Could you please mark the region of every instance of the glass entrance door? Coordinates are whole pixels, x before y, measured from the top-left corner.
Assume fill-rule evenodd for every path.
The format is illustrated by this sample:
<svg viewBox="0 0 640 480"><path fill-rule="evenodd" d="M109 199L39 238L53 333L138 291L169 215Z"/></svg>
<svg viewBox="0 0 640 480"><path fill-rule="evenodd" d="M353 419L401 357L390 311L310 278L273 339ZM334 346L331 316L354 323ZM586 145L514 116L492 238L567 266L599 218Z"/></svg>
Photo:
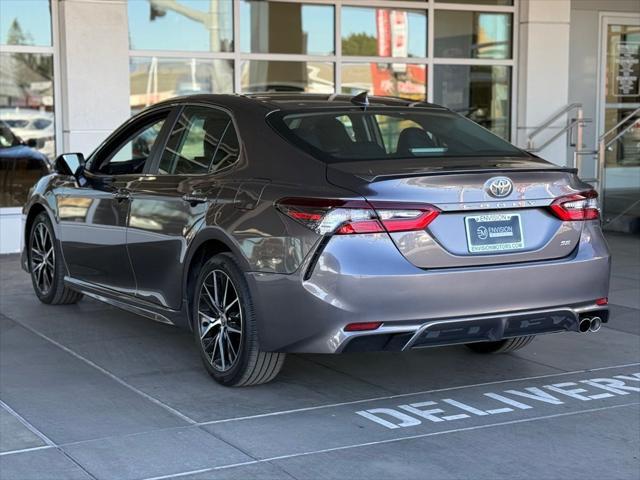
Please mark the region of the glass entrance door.
<svg viewBox="0 0 640 480"><path fill-rule="evenodd" d="M640 107L640 15L621 16L602 16L601 35L601 62L600 133L607 132ZM607 138L612 139L621 135L606 148L604 162L599 166L602 185L603 216L605 228L613 230L640 233L640 121L625 131L629 124L640 117L640 112L636 112L632 117L614 130Z"/></svg>

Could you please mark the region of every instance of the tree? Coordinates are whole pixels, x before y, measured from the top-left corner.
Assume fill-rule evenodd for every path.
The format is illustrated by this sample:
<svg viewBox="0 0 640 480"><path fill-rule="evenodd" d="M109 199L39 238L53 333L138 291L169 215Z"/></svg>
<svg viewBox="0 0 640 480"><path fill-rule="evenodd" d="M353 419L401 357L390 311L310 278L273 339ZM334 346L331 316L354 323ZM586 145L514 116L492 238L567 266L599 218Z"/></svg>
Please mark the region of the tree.
<svg viewBox="0 0 640 480"><path fill-rule="evenodd" d="M345 55L372 56L377 56L377 39L374 37L363 32L364 33L358 33L352 34L342 40L342 53Z"/></svg>
<svg viewBox="0 0 640 480"><path fill-rule="evenodd" d="M30 83L34 81L53 80L53 59L51 55L47 55L24 53L13 53L12 58L20 68L15 74L15 78L19 80L21 88L26 88ZM33 45L33 39L29 33L24 33L18 20L14 19L9 29L7 36L7 44L12 45Z"/></svg>

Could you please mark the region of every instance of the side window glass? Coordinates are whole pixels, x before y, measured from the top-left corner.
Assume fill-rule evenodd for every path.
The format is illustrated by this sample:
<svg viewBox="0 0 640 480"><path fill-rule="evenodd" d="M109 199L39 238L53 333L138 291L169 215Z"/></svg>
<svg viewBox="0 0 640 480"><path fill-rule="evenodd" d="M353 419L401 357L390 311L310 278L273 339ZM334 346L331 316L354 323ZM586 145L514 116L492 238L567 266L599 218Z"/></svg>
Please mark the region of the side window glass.
<svg viewBox="0 0 640 480"><path fill-rule="evenodd" d="M214 157L211 167L211 172L214 173L223 169L233 164L237 161L239 153L239 141L233 124L231 121L220 143Z"/></svg>
<svg viewBox="0 0 640 480"><path fill-rule="evenodd" d="M171 134L165 150L161 159L158 173L173 175L204 174L222 169L236 161L238 154L238 141L230 117L222 111L205 107L186 107L183 111Z"/></svg>
<svg viewBox="0 0 640 480"><path fill-rule="evenodd" d="M102 163L98 169L99 173L110 175L137 174L142 172L153 147L164 124L165 120L164 118L154 122L138 131L123 145L119 147L116 151L107 161Z"/></svg>
<svg viewBox="0 0 640 480"><path fill-rule="evenodd" d="M341 123L342 123L349 137L352 141L356 141L356 137L352 122L352 118L347 115L342 115L335 118Z"/></svg>

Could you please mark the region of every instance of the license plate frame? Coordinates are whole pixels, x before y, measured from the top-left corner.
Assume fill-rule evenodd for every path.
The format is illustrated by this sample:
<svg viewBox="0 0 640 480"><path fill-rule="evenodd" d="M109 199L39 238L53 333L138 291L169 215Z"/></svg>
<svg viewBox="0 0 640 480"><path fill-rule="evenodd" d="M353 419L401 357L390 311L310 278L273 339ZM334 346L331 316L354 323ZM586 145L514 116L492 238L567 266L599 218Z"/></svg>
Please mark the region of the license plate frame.
<svg viewBox="0 0 640 480"><path fill-rule="evenodd" d="M469 252L473 254L500 253L505 253L523 250L525 246L521 215L518 213L494 213L490 214L485 214L466 216L464 220L467 240L467 245Z"/></svg>

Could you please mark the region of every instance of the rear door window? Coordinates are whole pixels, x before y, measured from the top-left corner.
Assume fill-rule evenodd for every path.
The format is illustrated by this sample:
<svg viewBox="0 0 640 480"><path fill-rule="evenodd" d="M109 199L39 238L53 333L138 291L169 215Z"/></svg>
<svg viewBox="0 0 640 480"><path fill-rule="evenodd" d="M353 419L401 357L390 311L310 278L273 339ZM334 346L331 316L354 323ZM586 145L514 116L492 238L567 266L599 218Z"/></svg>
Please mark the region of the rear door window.
<svg viewBox="0 0 640 480"><path fill-rule="evenodd" d="M233 164L238 159L239 146L232 120L228 114L218 109L198 106L187 106L181 113L170 135L159 164L158 173L172 175L192 175L212 173Z"/></svg>

